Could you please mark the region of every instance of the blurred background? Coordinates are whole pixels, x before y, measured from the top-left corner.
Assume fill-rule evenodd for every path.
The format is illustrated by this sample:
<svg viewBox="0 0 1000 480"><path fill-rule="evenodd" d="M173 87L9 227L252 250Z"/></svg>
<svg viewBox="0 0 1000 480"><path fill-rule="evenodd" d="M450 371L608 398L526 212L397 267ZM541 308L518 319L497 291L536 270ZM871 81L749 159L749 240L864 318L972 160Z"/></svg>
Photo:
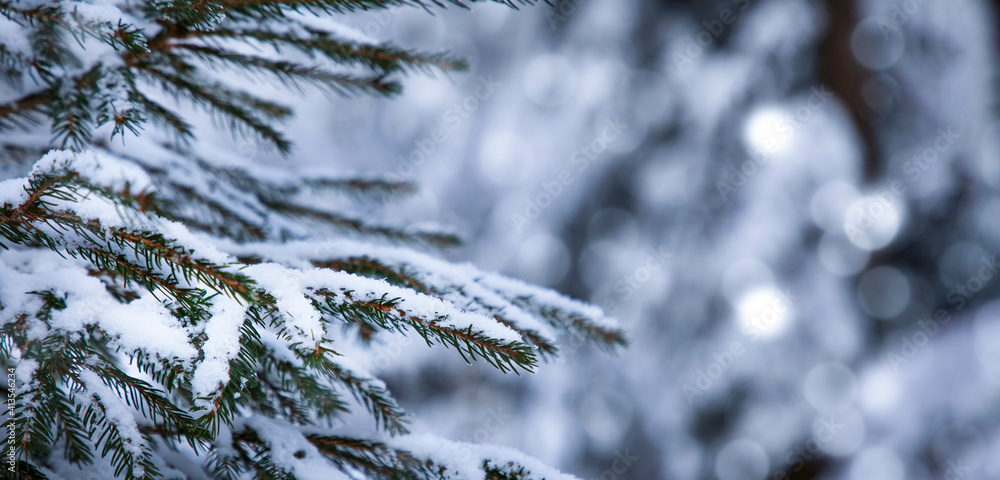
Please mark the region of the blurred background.
<svg viewBox="0 0 1000 480"><path fill-rule="evenodd" d="M506 376L406 342L390 346L381 370L395 396L414 417L414 431L515 447L584 479L1000 479L1000 197L1000 125L996 117L997 4L982 0L565 0L513 10L493 3L430 13L414 8L349 16L355 34L427 51L450 51L471 61L471 72L449 76L411 75L398 99L302 99L290 129L301 168L381 172L419 184L420 195L384 213L399 221L450 224L466 237L466 245L443 255L538 283L604 307L626 327L632 346L614 357L567 337L563 358L545 365L534 375Z"/></svg>

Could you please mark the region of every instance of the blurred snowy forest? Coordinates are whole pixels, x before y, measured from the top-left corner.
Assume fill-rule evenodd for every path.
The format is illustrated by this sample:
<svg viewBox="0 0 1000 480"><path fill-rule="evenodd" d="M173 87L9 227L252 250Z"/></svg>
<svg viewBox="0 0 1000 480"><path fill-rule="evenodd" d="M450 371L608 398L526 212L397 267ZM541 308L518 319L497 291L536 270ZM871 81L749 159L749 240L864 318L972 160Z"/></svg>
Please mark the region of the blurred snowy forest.
<svg viewBox="0 0 1000 480"><path fill-rule="evenodd" d="M995 117L997 5L980 0L767 0L657 1L566 0L514 11L495 4L428 14L413 8L350 17L348 23L368 36L426 50L445 49L470 60L472 71L443 78L409 77L402 97L390 100L334 98L335 108L305 98L289 131L307 168L360 168L418 182L422 191L398 217L458 226L469 242L451 255L592 301L620 319L633 344L615 359L571 344L567 362L543 366L535 376L514 377L431 357L414 341L381 371L420 429L460 440L511 445L584 479L864 479L997 478L1000 472L1000 313L997 253L1000 249L1000 125ZM254 161L285 162L245 148Z"/></svg>

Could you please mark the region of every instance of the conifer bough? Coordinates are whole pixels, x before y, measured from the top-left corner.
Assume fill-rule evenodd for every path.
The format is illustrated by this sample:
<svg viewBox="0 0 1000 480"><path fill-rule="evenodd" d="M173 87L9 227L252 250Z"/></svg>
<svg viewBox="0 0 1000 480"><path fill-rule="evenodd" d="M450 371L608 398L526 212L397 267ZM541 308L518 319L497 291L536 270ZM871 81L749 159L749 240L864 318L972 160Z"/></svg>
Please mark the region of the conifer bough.
<svg viewBox="0 0 1000 480"><path fill-rule="evenodd" d="M457 443L408 432L406 417L372 369L372 359L393 335L418 335L430 346L443 346L468 362L482 361L504 372L532 372L540 358L557 355L559 334L579 335L609 349L626 344L621 330L597 308L527 284L420 252L457 243L453 234L377 223L359 213L358 202L385 201L412 191L412 185L375 178L305 177L232 160L237 155L204 147L188 120L206 114L235 135L288 154L292 145L278 126L293 112L279 101L247 90L238 79L269 78L288 88L390 94L400 90L393 76L409 70L460 70L465 64L446 55L415 52L372 40L336 22L335 14L397 6L444 7L436 0L170 0L108 1L0 1L0 134L5 180L0 185L0 357L16 384L5 421L4 473L15 478L83 479L87 478L422 479L553 479L565 476L510 449ZM366 411L376 428L363 429Z"/></svg>

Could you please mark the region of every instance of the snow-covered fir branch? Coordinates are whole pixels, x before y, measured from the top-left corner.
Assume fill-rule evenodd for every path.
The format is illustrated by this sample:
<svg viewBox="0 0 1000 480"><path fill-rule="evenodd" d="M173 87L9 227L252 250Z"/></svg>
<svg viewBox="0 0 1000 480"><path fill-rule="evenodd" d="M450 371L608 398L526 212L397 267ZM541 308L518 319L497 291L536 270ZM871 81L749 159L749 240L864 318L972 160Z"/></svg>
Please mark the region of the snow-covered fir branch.
<svg viewBox="0 0 1000 480"><path fill-rule="evenodd" d="M15 459L8 469L26 478L70 479L110 473L119 478L321 478L546 479L569 478L516 451L409 434L408 418L370 366L383 339L413 334L466 362L482 362L504 372L534 372L541 359L558 355L560 333L579 334L609 349L626 344L622 331L601 310L519 281L440 259L431 251L459 243L455 234L382 222L360 203L391 201L414 190L410 184L363 176L312 177L229 162L235 153L208 148L188 119L204 111L225 131L288 155L293 150L279 123L294 112L252 87L258 82L311 95L318 90L391 94L400 88L394 76L406 71L461 70L465 62L444 54L416 52L373 40L336 22L333 14L405 5L427 8L445 5L438 1L330 0L124 1L0 1L0 66L3 70L0 143L12 166L0 186L0 359L15 372L18 403L3 425L14 440L4 451Z"/></svg>

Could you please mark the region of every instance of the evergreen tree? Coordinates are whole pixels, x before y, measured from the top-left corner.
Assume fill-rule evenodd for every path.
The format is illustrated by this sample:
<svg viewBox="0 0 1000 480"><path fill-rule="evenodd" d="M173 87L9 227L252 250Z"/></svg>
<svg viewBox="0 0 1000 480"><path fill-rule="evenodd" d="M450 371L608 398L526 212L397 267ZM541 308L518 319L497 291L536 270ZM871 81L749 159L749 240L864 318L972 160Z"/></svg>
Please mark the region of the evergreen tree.
<svg viewBox="0 0 1000 480"><path fill-rule="evenodd" d="M418 335L429 345L452 349L467 362L481 360L504 372L532 372L539 360L557 355L557 333L582 336L610 349L625 343L622 332L599 309L508 278L449 263L425 251L457 244L454 234L381 224L360 206L390 200L414 190L405 182L347 176L302 178L209 159L189 119L201 110L238 136L288 155L292 146L279 128L291 109L238 83L249 76L277 79L289 88L390 95L400 89L394 78L405 71L462 70L465 64L444 54L427 54L355 37L335 20L336 14L398 6L445 7L436 0L157 0L97 2L0 0L0 57L4 76L0 123L5 171L24 173L0 183L0 358L16 383L9 412L3 470L13 478L143 478L309 478L552 479L562 475L515 451L408 434L406 416L370 369L372 355L392 335ZM364 411L374 420L375 430L357 428Z"/></svg>

